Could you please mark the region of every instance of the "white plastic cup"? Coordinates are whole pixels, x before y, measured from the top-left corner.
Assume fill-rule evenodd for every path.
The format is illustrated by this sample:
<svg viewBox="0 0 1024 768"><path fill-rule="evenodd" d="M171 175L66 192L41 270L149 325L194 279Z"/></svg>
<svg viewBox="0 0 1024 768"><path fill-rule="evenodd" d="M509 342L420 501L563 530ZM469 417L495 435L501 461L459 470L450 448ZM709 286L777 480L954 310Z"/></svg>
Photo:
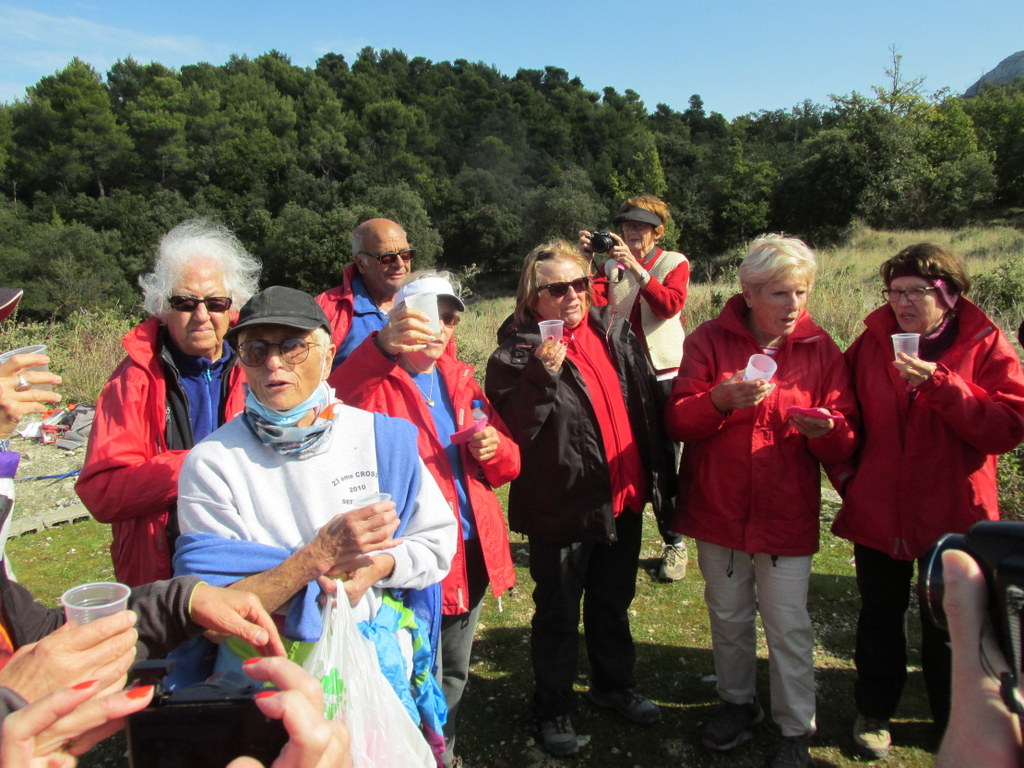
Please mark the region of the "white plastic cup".
<svg viewBox="0 0 1024 768"><path fill-rule="evenodd" d="M420 311L428 316L428 323L432 331L435 336L440 336L441 332L441 325L438 304L438 295L435 293L417 293L405 297L405 303L406 307Z"/></svg>
<svg viewBox="0 0 1024 768"><path fill-rule="evenodd" d="M913 357L917 357L919 352L919 346L920 334L916 333L897 333L892 335L892 339L895 359L899 361L899 353L903 352Z"/></svg>
<svg viewBox="0 0 1024 768"><path fill-rule="evenodd" d="M761 354L754 354L749 359L744 376L744 380L762 379L770 382L777 370L777 364L773 358L767 355Z"/></svg>
<svg viewBox="0 0 1024 768"><path fill-rule="evenodd" d="M22 354L46 354L47 349L47 345L43 344L37 344L8 351L0 354L0 365L6 362L15 355ZM44 364L45 365L33 366L22 369L24 371L33 371L48 372L48 365ZM48 384L34 384L31 388L42 390L52 390L52 385Z"/></svg>
<svg viewBox="0 0 1024 768"><path fill-rule="evenodd" d="M555 341L561 341L563 337L564 321L559 318L554 320L548 320L540 321L538 324L542 342L552 338Z"/></svg>
<svg viewBox="0 0 1024 768"><path fill-rule="evenodd" d="M61 598L67 620L83 624L126 610L130 589L127 585L115 582L96 582L81 585L67 590Z"/></svg>

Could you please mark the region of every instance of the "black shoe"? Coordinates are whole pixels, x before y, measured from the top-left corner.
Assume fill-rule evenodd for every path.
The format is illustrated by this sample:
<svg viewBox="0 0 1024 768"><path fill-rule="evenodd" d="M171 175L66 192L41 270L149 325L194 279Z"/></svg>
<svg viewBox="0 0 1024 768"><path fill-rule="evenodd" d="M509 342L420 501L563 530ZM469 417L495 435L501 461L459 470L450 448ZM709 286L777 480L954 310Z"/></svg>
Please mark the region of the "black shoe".
<svg viewBox="0 0 1024 768"><path fill-rule="evenodd" d="M601 708L613 709L626 719L634 723L648 725L661 721L661 713L659 708L647 698L640 695L633 688L617 691L603 692L591 686L585 695L590 702Z"/></svg>
<svg viewBox="0 0 1024 768"><path fill-rule="evenodd" d="M763 720L764 714L756 698L747 704L734 704L727 702L722 702L702 730L702 744L708 749L721 752L733 749L753 737L752 728Z"/></svg>
<svg viewBox="0 0 1024 768"><path fill-rule="evenodd" d="M575 755L578 751L579 746L577 736L568 715L563 715L552 719L539 721L538 726L540 742L545 750L555 756L566 756Z"/></svg>

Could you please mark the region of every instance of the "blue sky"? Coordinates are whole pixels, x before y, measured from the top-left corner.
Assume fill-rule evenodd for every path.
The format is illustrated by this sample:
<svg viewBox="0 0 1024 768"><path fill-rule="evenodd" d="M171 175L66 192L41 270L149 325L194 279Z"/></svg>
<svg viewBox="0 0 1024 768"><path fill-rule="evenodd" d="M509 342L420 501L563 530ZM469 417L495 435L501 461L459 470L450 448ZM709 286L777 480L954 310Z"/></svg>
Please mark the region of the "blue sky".
<svg viewBox="0 0 1024 768"><path fill-rule="evenodd" d="M814 0L648 0L639 3L524 0L498 3L487 0L385 0L381 2L270 0L77 1L39 0L16 2L0 0L0 102L24 98L26 88L78 56L103 73L121 57L176 66L203 61L221 65L233 52L254 57L274 48L288 55L296 66L312 66L326 52L342 53L350 62L362 47L394 48L435 61L462 59L485 62L510 75L520 68L562 67L595 92L606 86L637 91L650 110L660 103L684 110L691 94L700 93L707 108L731 117L762 109L789 108L807 99L826 104L830 93L870 92L870 86L883 84L892 44L901 52L906 76L926 76L926 89L948 87L959 93L1011 53L1024 49L1024 1Z"/></svg>

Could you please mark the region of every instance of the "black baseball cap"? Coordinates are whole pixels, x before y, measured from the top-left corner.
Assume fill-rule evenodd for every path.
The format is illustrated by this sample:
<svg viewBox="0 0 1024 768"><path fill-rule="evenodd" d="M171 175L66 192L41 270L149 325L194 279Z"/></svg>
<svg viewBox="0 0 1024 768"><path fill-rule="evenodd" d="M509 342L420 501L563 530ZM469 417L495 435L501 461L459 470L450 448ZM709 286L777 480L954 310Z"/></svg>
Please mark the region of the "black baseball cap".
<svg viewBox="0 0 1024 768"><path fill-rule="evenodd" d="M239 311L238 321L225 334L225 338L233 345L238 332L245 327L259 325L279 325L309 331L322 326L330 335L331 327L322 309L309 294L299 290L282 286L271 286L252 296Z"/></svg>
<svg viewBox="0 0 1024 768"><path fill-rule="evenodd" d="M637 206L633 206L628 209L620 213L613 218L613 223L620 224L625 221L632 221L651 224L656 227L664 224L661 218L653 212Z"/></svg>

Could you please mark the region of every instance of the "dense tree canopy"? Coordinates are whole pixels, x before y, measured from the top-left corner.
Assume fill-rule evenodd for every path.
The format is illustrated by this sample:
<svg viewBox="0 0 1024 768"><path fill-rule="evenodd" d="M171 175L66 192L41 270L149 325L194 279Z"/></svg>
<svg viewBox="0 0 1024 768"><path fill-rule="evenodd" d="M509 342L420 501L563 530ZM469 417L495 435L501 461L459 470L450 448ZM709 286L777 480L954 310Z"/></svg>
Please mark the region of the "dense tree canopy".
<svg viewBox="0 0 1024 768"><path fill-rule="evenodd" d="M352 62L328 53L312 68L296 67L277 50L254 59L234 56L222 66L200 63L175 70L156 63L119 60L104 77L79 58L27 90L26 99L0 107L0 283L27 287L23 313L34 318L61 317L78 306L136 306L135 278L147 267L160 234L187 216L205 215L232 227L264 265L264 283L284 283L315 292L334 284L348 257L348 233L359 220L380 214L402 222L419 253L418 265L436 264L513 277L524 253L542 239L605 226L624 196L652 192L669 202L673 216L666 243L698 258L727 251L764 230L786 230L820 244L837 237L857 218L879 227L960 225L996 206L1024 206L1024 86L989 88L970 101L948 93L922 96L919 80L904 80L895 54L888 86L834 98L828 107L806 102L790 110L763 111L727 121L694 95L682 113L660 104L650 111L633 90L592 92L562 68L524 69L509 77L482 63L438 62L367 48Z"/></svg>

